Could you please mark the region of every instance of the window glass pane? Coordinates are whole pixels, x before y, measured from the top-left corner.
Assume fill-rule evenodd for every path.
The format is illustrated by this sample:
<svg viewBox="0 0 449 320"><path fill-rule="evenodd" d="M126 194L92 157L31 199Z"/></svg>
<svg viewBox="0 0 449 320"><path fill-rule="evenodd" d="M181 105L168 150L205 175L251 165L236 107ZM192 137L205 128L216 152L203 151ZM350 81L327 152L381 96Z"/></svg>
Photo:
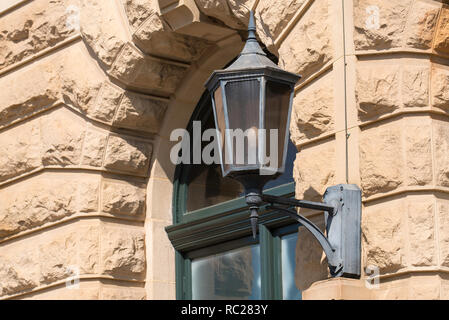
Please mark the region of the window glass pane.
<svg viewBox="0 0 449 320"><path fill-rule="evenodd" d="M252 300L261 299L260 249L258 244L202 258L192 260L192 299L203 299L222 300L227 299Z"/></svg>
<svg viewBox="0 0 449 320"><path fill-rule="evenodd" d="M296 258L296 246L298 238L298 233L294 233L281 237L281 248L282 256L281 254L282 264L282 277L283 299L286 300L296 300L301 299L301 293L296 286L295 280Z"/></svg>

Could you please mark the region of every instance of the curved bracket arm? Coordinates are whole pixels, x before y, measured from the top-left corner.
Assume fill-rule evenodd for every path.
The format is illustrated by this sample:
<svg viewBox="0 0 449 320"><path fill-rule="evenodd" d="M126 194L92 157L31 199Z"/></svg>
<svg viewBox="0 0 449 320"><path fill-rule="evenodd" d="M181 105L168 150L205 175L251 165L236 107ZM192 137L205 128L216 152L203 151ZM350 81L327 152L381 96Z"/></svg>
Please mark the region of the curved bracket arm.
<svg viewBox="0 0 449 320"><path fill-rule="evenodd" d="M336 252L326 237L316 225L306 218L302 216L291 210L271 205L271 208L282 212L288 214L292 218L300 223L309 231L313 234L313 236L317 239L324 251L327 257L329 266L331 267L331 272L336 275L342 268L342 261L340 257L338 257Z"/></svg>

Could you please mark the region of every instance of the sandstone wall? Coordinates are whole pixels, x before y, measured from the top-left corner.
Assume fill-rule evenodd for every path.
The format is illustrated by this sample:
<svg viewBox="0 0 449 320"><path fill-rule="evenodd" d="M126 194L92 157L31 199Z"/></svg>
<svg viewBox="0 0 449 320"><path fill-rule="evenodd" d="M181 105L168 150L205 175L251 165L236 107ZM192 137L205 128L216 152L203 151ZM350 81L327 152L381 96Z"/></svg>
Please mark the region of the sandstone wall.
<svg viewBox="0 0 449 320"><path fill-rule="evenodd" d="M240 52L242 41L240 34L248 20L248 8L255 8L259 37L280 60L282 68L304 75L296 90L290 132L298 151L294 173L297 197L318 201L328 185L347 182L359 185L363 189L362 265L379 267L381 287L370 291L363 281L369 276L364 270L361 280L327 280L326 262L316 241L301 228L297 249L297 284L307 298L444 298L448 296L448 243L445 234L448 217L449 157L449 46L448 39L449 3L436 0L274 0L109 0L37 0L31 1L9 0L0 5L0 108L0 298L25 298L166 299L175 297L174 252L163 228L172 223L171 200L174 168L169 159L171 129L185 127L204 89L202 85L213 69L221 68ZM322 225L322 215L305 211L305 215ZM80 277L79 287L65 284L78 272Z"/></svg>

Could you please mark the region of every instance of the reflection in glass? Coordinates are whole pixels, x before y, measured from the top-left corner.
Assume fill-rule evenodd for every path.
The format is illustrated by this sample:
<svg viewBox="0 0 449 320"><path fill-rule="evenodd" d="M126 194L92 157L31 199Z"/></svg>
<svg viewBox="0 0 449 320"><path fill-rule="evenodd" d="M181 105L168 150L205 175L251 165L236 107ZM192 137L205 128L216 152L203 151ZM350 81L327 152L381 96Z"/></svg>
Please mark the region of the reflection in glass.
<svg viewBox="0 0 449 320"><path fill-rule="evenodd" d="M298 238L298 233L293 233L281 237L282 267L282 277L283 299L286 300L297 300L302 298L301 293L296 286L295 282L296 254L296 246Z"/></svg>
<svg viewBox="0 0 449 320"><path fill-rule="evenodd" d="M258 244L202 258L192 260L192 298L200 300L204 299L221 300L229 299L250 300L261 299L260 249Z"/></svg>

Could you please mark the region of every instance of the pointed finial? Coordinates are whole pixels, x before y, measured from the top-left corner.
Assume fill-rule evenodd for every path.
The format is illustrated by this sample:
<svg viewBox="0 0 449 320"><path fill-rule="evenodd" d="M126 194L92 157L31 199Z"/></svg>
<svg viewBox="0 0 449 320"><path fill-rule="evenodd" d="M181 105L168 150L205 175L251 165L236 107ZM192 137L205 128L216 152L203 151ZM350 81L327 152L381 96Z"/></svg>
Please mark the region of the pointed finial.
<svg viewBox="0 0 449 320"><path fill-rule="evenodd" d="M248 40L251 39L256 39L257 41L256 34L256 26L255 22L254 11L252 10L250 10L250 15L248 27Z"/></svg>
<svg viewBox="0 0 449 320"><path fill-rule="evenodd" d="M251 216L250 214L251 227L252 231L253 239L256 239L257 233L258 216L258 212L257 208L250 208Z"/></svg>

